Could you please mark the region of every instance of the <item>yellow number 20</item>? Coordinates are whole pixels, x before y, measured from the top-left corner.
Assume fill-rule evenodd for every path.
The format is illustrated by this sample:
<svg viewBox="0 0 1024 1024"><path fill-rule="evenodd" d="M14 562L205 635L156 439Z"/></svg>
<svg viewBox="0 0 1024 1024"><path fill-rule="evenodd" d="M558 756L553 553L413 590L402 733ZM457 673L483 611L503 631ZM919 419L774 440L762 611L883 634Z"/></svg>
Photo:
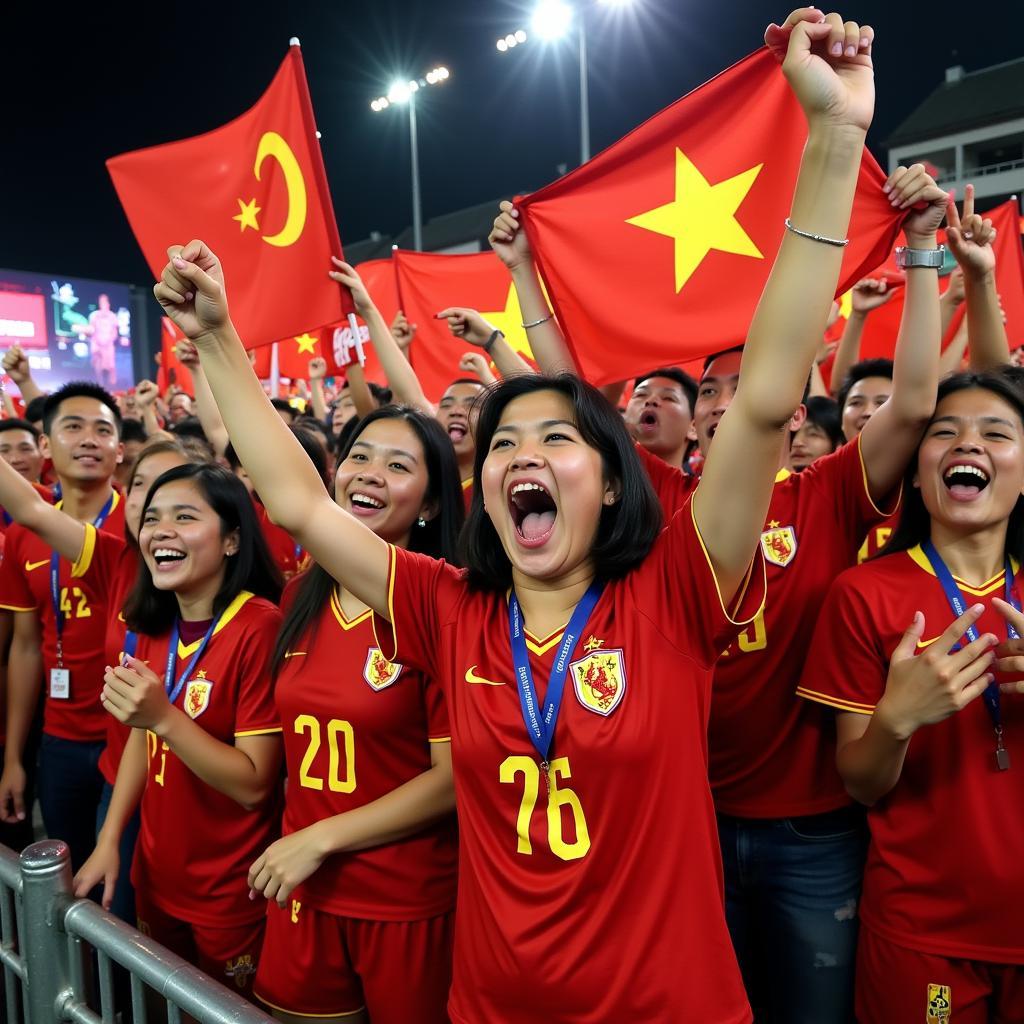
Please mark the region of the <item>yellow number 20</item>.
<svg viewBox="0 0 1024 1024"><path fill-rule="evenodd" d="M562 757L552 761L550 767L550 786L547 809L548 841L551 851L562 860L569 861L582 858L589 852L591 844L585 816L578 797L570 788L558 788L558 778L571 779L571 773L568 758ZM516 824L518 853L529 855L533 852L530 836L530 824L539 793L540 779L540 768L532 758L520 755L507 757L498 770L501 784L514 784L518 775L523 775L524 789ZM562 808L567 806L572 812L576 838L574 842L566 842L563 835Z"/></svg>
<svg viewBox="0 0 1024 1024"><path fill-rule="evenodd" d="M329 753L328 786L331 792L352 793L356 787L354 732L350 722L333 719L327 723L327 734ZM296 717L293 731L298 734L309 733L309 744L300 764L299 779L301 787L322 791L324 787L323 779L310 775L309 771L321 745L321 722L312 715L303 714ZM340 751L338 737L340 732L344 737L345 759L345 777L341 777Z"/></svg>

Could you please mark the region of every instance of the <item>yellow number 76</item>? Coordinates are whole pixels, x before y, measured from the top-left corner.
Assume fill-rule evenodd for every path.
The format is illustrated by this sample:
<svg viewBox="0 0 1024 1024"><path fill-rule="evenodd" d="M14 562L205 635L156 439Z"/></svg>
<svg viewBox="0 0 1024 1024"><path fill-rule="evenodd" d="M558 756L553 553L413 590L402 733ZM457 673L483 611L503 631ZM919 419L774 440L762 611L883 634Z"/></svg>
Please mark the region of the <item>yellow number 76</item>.
<svg viewBox="0 0 1024 1024"><path fill-rule="evenodd" d="M550 786L547 809L548 841L551 851L562 860L569 861L582 858L588 853L591 845L586 819L578 796L569 788L558 788L558 778L571 779L568 758L562 757L550 763ZM520 755L507 757L498 770L501 783L514 784L518 775L523 775L524 789L517 821L517 853L529 855L533 853L530 837L530 824L538 797L541 773L538 764L530 757ZM571 809L574 821L576 840L569 844L563 839L562 810L566 805Z"/></svg>

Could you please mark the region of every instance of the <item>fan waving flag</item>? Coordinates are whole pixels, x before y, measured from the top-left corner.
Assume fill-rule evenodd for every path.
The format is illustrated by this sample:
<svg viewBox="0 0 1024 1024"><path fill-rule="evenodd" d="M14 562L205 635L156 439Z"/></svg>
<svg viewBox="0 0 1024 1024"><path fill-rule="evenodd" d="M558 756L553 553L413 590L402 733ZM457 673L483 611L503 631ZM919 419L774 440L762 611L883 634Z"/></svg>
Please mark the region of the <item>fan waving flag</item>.
<svg viewBox="0 0 1024 1024"><path fill-rule="evenodd" d="M436 402L452 381L467 375L458 369L461 356L474 347L451 334L445 322L436 320L435 314L451 305L477 309L485 319L503 332L508 343L521 355L532 361L516 293L506 269L493 253L453 254L433 254L396 250L393 254L400 304L408 320L418 325L411 351L411 360L425 394Z"/></svg>
<svg viewBox="0 0 1024 1024"><path fill-rule="evenodd" d="M120 155L107 160L107 166L133 231L155 278L167 263L166 247L201 237L224 263L233 320L246 346L250 348L342 319L351 309L349 297L326 277L331 255L342 255L299 47L295 41L266 92L251 109L223 127L195 137Z"/></svg>
<svg viewBox="0 0 1024 1024"><path fill-rule="evenodd" d="M670 106L580 168L536 193L517 199L524 226L558 319L583 375L594 384L613 383L649 369L706 355L743 342L778 248L790 206L807 133L805 117L772 53L764 47ZM904 213L894 210L881 190L886 177L868 152L864 151L840 282L840 293L888 256Z"/></svg>

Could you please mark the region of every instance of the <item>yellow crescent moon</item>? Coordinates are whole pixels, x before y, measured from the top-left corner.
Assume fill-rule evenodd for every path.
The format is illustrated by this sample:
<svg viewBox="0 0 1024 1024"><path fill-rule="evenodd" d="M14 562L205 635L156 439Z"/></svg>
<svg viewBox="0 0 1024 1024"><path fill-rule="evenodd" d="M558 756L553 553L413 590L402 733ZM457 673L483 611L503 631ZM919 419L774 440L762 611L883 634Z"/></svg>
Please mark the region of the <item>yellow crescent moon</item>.
<svg viewBox="0 0 1024 1024"><path fill-rule="evenodd" d="M284 225L277 234L261 236L266 243L279 247L291 246L299 239L304 227L307 209L306 187L300 167L292 151L282 136L273 131L264 133L259 142L254 169L255 179L260 180L261 167L266 157L273 157L282 169L288 196L288 213Z"/></svg>

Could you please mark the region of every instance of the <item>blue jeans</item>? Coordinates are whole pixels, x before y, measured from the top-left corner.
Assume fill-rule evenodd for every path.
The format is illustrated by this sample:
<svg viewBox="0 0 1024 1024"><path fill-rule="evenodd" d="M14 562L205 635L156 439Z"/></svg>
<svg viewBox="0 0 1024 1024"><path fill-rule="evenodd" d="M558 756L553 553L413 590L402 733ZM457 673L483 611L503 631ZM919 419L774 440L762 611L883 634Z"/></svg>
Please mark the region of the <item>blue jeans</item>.
<svg viewBox="0 0 1024 1024"><path fill-rule="evenodd" d="M130 877L136 843L140 826L140 811L137 807L126 823L120 839L119 849L120 867L110 911L134 928L136 921L134 891ZM97 838L108 813L114 788L104 780L102 794L96 816L96 832Z"/></svg>
<svg viewBox="0 0 1024 1024"><path fill-rule="evenodd" d="M104 781L97 764L105 745L104 741L92 742L73 741L44 734L41 740L37 789L44 824L48 838L63 840L70 848L73 872L80 868L95 847L96 816Z"/></svg>
<svg viewBox="0 0 1024 1024"><path fill-rule="evenodd" d="M853 1024L854 974L858 926L857 915L868 837L864 810L859 807L850 807L812 816L771 820L739 819L720 815L718 823L724 865L727 920L757 1024Z"/></svg>

